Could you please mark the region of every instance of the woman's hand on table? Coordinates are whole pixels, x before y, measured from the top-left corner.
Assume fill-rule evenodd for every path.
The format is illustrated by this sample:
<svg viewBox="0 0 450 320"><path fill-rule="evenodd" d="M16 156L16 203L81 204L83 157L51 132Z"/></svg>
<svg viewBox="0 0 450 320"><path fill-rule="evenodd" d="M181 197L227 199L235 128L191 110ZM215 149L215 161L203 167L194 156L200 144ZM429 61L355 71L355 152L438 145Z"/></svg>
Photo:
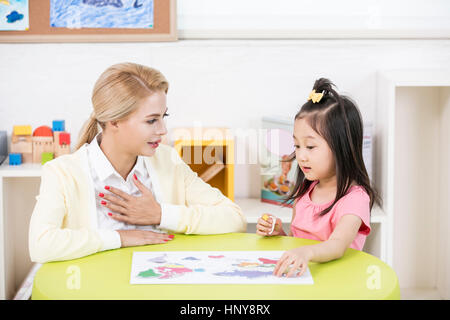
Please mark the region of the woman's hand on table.
<svg viewBox="0 0 450 320"><path fill-rule="evenodd" d="M135 184L140 191L142 195L137 197L128 194L116 188L110 186L106 186L105 189L111 192L111 194L99 194L98 196L104 200L100 203L112 211L109 214L110 217L118 221L135 225L158 225L161 221L161 206L155 199L152 192L139 181L135 175L133 180Z"/></svg>
<svg viewBox="0 0 450 320"><path fill-rule="evenodd" d="M312 257L312 251L307 245L302 247L296 248L285 252L275 266L273 274L276 276L281 277L286 272L286 277L290 277L294 275L298 272L296 276L300 276L307 270L308 264Z"/></svg>
<svg viewBox="0 0 450 320"><path fill-rule="evenodd" d="M273 217L266 214L265 214L259 218L257 222L256 231L257 235L268 236L275 236L280 235L284 236L286 235L282 227L282 222L280 218L276 218L275 225L275 226L272 233L269 232L272 230Z"/></svg>
<svg viewBox="0 0 450 320"><path fill-rule="evenodd" d="M143 245L168 243L168 241L172 240L174 236L169 234L161 233L154 232L146 230L117 230L120 236L121 242L121 247L139 246Z"/></svg>

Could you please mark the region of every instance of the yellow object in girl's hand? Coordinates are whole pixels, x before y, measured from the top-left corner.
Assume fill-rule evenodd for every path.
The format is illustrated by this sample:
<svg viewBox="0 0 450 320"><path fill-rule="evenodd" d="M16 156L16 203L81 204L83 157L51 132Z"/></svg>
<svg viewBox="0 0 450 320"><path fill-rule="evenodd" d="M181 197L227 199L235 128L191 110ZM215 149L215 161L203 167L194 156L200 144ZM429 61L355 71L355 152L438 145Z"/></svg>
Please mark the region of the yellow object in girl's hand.
<svg viewBox="0 0 450 320"><path fill-rule="evenodd" d="M268 214L264 214L262 217L263 220L268 221L269 218L272 218L272 222L271 231L270 230L269 235L273 233L276 223L276 217Z"/></svg>

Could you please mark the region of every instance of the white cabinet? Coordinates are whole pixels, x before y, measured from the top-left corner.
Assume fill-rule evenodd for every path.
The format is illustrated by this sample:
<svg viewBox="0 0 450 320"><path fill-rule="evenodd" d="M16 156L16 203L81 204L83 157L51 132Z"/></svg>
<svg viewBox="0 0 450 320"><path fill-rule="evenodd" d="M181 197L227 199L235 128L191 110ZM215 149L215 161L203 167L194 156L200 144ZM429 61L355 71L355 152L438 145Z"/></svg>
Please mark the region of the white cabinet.
<svg viewBox="0 0 450 320"><path fill-rule="evenodd" d="M33 265L29 257L28 244L28 233L31 214L35 204L40 184L41 168L41 164L25 164L18 166L6 166L7 160L0 167L0 299L12 299L14 295L29 272Z"/></svg>
<svg viewBox="0 0 450 320"><path fill-rule="evenodd" d="M376 128L374 180L383 198L388 230L387 261L394 269L398 275L401 290L414 290L419 289L435 290L443 299L450 299L450 208L449 204L450 194L449 184L450 180L450 70L394 70L379 72L377 81L378 93Z"/></svg>

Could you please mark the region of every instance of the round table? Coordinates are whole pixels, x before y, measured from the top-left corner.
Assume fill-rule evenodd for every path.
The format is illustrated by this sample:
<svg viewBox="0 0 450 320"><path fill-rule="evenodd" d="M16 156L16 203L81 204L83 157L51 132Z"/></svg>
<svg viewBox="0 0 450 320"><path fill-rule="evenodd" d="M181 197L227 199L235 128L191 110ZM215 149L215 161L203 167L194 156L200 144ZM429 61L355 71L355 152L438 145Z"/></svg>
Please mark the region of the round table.
<svg viewBox="0 0 450 320"><path fill-rule="evenodd" d="M137 299L180 300L235 300L324 299L401 299L398 279L392 268L372 255L349 248L342 258L325 263L308 263L315 285L277 285L253 284L249 285L223 284L198 284L130 285L130 275L133 252L142 251L221 251L285 250L317 243L316 241L284 236L265 237L248 233L231 233L218 235L188 235L176 234L174 239L165 244L123 248L101 252L81 258L72 260L46 263L36 273L33 284L32 299Z"/></svg>

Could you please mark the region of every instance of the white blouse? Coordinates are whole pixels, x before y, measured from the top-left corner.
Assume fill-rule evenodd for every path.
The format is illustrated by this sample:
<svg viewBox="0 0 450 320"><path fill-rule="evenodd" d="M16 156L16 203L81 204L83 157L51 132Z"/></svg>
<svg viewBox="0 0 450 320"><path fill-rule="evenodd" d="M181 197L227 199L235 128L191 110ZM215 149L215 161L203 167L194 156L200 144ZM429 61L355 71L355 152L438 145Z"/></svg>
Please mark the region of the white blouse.
<svg viewBox="0 0 450 320"><path fill-rule="evenodd" d="M87 147L88 158L91 175L96 195L97 221L99 230L131 230L135 229L146 230L157 232L165 232L155 227L168 228L162 224L175 223L171 221L170 212L166 207L162 206L161 221L161 225L148 225L144 226L138 225L133 225L116 220L108 216L108 212L116 213L100 203L105 199L99 197L99 193L106 194L110 192L103 187L107 186L111 186L116 188L133 196L140 196L141 193L132 180L135 173L141 183L151 190L154 196L152 184L145 162L142 156L137 156L137 161L125 180L117 172L112 165L103 152L100 147L102 134L100 131ZM116 232L116 236L114 240L116 248L121 246L120 235Z"/></svg>

